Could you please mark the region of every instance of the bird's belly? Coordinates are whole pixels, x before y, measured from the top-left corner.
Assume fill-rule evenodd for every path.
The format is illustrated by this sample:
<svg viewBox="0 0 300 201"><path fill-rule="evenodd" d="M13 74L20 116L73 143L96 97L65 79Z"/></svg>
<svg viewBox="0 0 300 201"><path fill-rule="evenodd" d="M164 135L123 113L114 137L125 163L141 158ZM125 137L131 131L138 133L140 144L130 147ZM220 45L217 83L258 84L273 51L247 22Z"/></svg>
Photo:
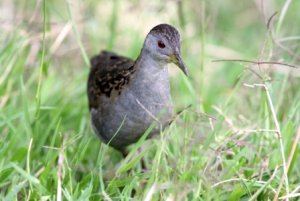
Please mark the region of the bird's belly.
<svg viewBox="0 0 300 201"><path fill-rule="evenodd" d="M95 131L102 139L106 143L108 143L112 146L119 149L135 142L140 138L151 125L154 126L150 132L150 136L157 133L171 121L173 111L171 97L158 95L146 98L145 97L129 93L119 97L119 99L115 100L114 104L108 104L99 110L91 112L93 126Z"/></svg>

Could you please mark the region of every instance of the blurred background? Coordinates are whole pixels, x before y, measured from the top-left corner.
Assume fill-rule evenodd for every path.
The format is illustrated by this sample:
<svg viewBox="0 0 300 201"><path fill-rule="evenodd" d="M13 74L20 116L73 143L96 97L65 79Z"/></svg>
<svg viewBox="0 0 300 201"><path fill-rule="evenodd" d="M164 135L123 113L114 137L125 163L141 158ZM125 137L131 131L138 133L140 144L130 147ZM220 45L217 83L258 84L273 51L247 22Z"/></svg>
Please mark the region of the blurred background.
<svg viewBox="0 0 300 201"><path fill-rule="evenodd" d="M203 200L276 199L281 196L298 196L300 178L297 133L300 122L300 47L300 1L254 0L250 1L194 0L187 1L175 0L158 1L132 0L86 0L50 0L1 0L0 6L0 198L26 200L100 200L129 199L143 200ZM182 37L182 57L188 67L191 76L187 79L173 64L169 67L173 100L177 112L191 104L159 139L145 142L141 152L133 153L122 163L119 153L102 144L94 135L90 127L86 93L86 83L89 70L89 58L104 49L113 51L134 59L139 55L145 37L151 28L160 23L168 23L178 28ZM143 157L150 168L149 172L141 172L138 161Z"/></svg>

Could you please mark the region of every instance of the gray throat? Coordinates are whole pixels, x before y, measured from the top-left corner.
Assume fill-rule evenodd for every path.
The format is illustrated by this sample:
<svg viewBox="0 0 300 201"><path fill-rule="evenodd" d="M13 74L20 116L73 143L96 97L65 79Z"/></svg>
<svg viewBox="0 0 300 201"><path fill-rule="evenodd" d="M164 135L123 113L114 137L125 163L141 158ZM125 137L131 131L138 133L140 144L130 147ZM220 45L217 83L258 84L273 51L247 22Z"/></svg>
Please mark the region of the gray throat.
<svg viewBox="0 0 300 201"><path fill-rule="evenodd" d="M136 63L137 69L134 79L134 83L132 87L133 87L137 97L139 98L148 105L153 101L159 104L163 104L170 103L171 99L170 94L170 88L168 74L167 63L162 61L157 61L150 55L146 52L142 50L141 54Z"/></svg>

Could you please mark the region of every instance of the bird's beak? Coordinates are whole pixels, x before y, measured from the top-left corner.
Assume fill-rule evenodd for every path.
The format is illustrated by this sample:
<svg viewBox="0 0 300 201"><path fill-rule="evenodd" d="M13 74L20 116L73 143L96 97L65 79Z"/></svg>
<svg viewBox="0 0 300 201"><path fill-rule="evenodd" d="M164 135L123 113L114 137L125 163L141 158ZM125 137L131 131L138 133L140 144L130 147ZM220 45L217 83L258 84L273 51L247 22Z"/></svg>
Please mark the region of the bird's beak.
<svg viewBox="0 0 300 201"><path fill-rule="evenodd" d="M183 71L186 76L189 76L187 68L183 62L181 56L179 52L176 52L174 55L175 59L174 57L174 63Z"/></svg>

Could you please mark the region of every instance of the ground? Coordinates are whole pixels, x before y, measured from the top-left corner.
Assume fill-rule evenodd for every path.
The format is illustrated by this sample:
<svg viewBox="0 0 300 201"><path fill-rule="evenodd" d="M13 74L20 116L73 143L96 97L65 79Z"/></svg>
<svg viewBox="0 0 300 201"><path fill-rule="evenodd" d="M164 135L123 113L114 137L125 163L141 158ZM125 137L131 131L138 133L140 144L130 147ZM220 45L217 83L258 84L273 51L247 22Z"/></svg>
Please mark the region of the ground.
<svg viewBox="0 0 300 201"><path fill-rule="evenodd" d="M32 0L16 2L12 0L2 0L0 4L0 152L0 200L195 200L277 200L286 197L296 201L300 191L299 152L300 122L300 53L299 1L228 1L216 0L166 1L90 0L86 1ZM182 57L188 67L191 76L187 78L172 64L169 69L171 80L172 95L177 112L185 108L170 126L153 140L142 140L130 147L130 154L123 160L120 153L101 143L91 130L86 93L86 83L89 70L89 58L104 48L132 58L137 58L146 34L155 24L169 23L178 28L182 36ZM147 166L147 170L142 170L140 164L142 157Z"/></svg>

